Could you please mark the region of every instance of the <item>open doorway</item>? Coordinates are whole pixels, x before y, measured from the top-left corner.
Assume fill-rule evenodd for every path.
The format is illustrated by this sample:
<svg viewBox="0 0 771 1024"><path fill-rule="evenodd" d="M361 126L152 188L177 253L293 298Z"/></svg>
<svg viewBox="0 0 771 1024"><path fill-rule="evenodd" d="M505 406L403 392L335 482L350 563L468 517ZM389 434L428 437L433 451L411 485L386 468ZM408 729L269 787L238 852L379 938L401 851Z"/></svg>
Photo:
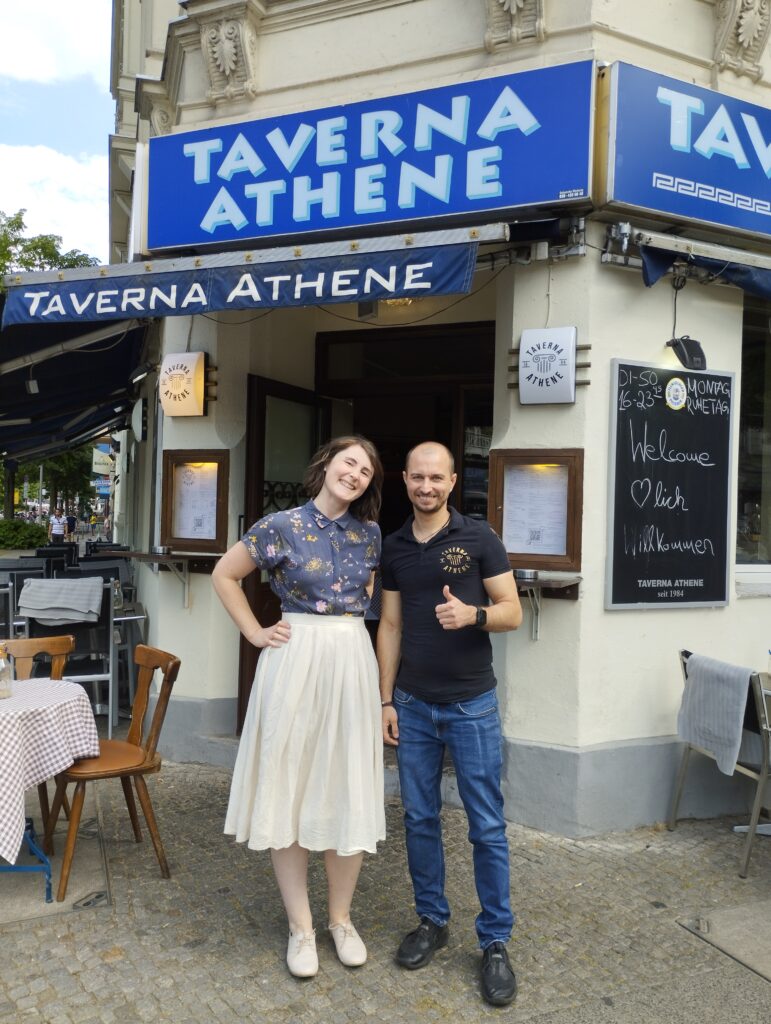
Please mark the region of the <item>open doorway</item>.
<svg viewBox="0 0 771 1024"><path fill-rule="evenodd" d="M487 516L487 465L492 428L494 360L494 322L479 322L415 328L382 328L317 334L316 394L347 401L350 411L350 429L371 439L381 453L385 474L380 525L384 535L400 527L410 512L402 479L405 455L418 441L432 439L444 443L454 454L459 479L450 502L461 512L484 520Z"/></svg>

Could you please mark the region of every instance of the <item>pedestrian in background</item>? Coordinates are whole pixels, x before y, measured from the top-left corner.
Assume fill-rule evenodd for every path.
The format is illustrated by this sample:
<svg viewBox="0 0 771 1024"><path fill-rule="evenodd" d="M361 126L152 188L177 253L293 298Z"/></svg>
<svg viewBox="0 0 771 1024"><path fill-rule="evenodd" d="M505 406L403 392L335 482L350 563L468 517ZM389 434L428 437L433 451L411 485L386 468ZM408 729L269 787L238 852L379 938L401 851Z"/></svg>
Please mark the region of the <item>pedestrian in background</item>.
<svg viewBox="0 0 771 1024"><path fill-rule="evenodd" d="M65 542L67 530L67 520L63 513L62 507L57 506L54 514L49 518L48 533L48 537L49 543L56 544L60 544Z"/></svg>
<svg viewBox="0 0 771 1024"><path fill-rule="evenodd" d="M364 438L349 435L328 442L312 457L303 485L311 500L301 507L268 515L253 525L217 564L212 577L217 593L246 640L261 649L232 780L225 830L254 850L269 849L288 920L287 966L293 975L306 978L318 973L318 959L307 885L308 851L323 851L329 890L329 929L340 961L349 968L365 963L368 953L349 916L364 852L376 853L376 844L385 838L382 741L376 659L363 621L371 596L373 572L379 561L381 540L376 521L380 507L383 470L376 448ZM267 627L256 620L239 582L257 569L267 570L272 591L281 599L281 620Z"/></svg>
<svg viewBox="0 0 771 1024"><path fill-rule="evenodd" d="M457 481L452 454L444 445L429 442L416 446L407 456L403 477L414 512L401 529L385 538L381 568L382 604L377 646L380 675L384 743L396 746L408 859L419 925L404 938L396 955L397 963L408 969L423 968L448 940L450 908L445 892L445 866L440 815L442 768L446 749L451 753L459 791L468 818L476 887L481 907L475 926L481 951L481 990L486 1002L503 1006L514 1000L517 982L505 949L515 920L510 907L508 847L501 790L502 742L489 633L515 630L522 622L522 610L505 548L488 524L448 509L448 498Z"/></svg>

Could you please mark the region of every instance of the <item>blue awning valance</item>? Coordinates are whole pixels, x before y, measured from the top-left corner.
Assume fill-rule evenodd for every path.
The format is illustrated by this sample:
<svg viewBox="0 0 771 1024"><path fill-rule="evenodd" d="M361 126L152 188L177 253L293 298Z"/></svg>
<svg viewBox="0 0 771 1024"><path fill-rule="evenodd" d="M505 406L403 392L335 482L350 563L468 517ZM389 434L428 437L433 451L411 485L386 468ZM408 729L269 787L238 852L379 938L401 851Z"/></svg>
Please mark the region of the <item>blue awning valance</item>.
<svg viewBox="0 0 771 1024"><path fill-rule="evenodd" d="M715 259L700 255L680 253L640 246L640 253L643 265L643 278L646 285L650 287L654 284L671 269L676 260L684 261L689 265L705 270L716 279L720 278L755 296L765 299L771 299L771 270L754 267L739 263Z"/></svg>
<svg viewBox="0 0 771 1024"><path fill-rule="evenodd" d="M755 296L766 299L771 298L771 255L676 235L666 234L635 228L628 224L619 224L617 233L619 237L631 239L638 247L642 263L643 278L646 286L651 287L678 262L706 272L707 278L719 279L732 284Z"/></svg>
<svg viewBox="0 0 771 1024"><path fill-rule="evenodd" d="M351 303L393 298L466 293L471 287L479 241L504 240L507 233L504 225L344 243L334 243L136 263L73 271L7 276L8 293L3 316L3 327L23 323L49 324L187 315L217 311Z"/></svg>

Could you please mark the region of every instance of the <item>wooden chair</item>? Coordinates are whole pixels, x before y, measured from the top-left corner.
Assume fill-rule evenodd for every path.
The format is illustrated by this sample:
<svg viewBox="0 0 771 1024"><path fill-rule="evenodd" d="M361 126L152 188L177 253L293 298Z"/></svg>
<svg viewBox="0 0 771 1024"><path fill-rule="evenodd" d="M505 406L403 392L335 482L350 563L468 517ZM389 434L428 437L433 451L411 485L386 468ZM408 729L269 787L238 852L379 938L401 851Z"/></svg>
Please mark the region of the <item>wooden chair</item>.
<svg viewBox="0 0 771 1024"><path fill-rule="evenodd" d="M49 678L56 680L62 679L68 656L75 648L75 637L71 635L49 636L51 637L12 639L5 642L14 666L16 679L26 679L31 677L34 658L40 654L49 655L51 659ZM38 791L43 831L45 829L50 816L47 783L43 781L38 786ZM70 811L69 804L64 793L63 803L66 816L69 817Z"/></svg>
<svg viewBox="0 0 771 1024"><path fill-rule="evenodd" d="M136 842L142 842L142 837L131 783L133 779L163 877L168 878L170 874L144 776L161 771L161 759L156 750L171 692L181 664L177 657L158 649L139 644L136 648L134 660L139 669L130 727L125 741L108 739L100 741L99 757L77 761L58 777L56 794L46 830L45 849L49 846L63 801L66 785L72 781L75 786L57 896L59 903L65 898L84 800L86 783L111 778L120 778ZM150 726L144 738L144 721L147 711L151 684L156 668L163 672L160 690Z"/></svg>
<svg viewBox="0 0 771 1024"><path fill-rule="evenodd" d="M75 650L75 637L71 635L60 635L54 636L6 640L6 645L14 665L16 679L26 679L31 677L34 658L41 653L51 657L50 670L48 674L51 679L58 680L62 679L68 656Z"/></svg>

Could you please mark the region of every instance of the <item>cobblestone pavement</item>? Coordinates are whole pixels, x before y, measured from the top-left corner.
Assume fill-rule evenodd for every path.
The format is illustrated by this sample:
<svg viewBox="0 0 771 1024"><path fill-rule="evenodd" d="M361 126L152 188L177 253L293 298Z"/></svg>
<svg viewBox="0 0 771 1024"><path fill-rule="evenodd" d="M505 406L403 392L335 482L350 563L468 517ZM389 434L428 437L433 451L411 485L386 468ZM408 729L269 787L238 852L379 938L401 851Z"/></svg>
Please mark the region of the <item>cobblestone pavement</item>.
<svg viewBox="0 0 771 1024"><path fill-rule="evenodd" d="M398 803L388 803L388 839L378 856L366 859L352 914L369 947L369 961L362 969L348 970L337 962L326 925L325 881L319 857L312 857L311 888L318 930L321 971L315 980L297 981L288 975L284 961L286 929L267 854L251 852L221 834L231 773L214 767L168 764L150 786L172 873L170 881L161 879L150 841L134 844L119 785L99 783L98 800L109 869L112 905L6 926L0 929L0 1021L70 1024L157 1022L183 1024L233 1024L247 1020L277 1024L379 1020L402 1022L478 1021L496 1017L519 1021L662 1020L766 1022L771 1014L771 985L677 924L716 907L745 905L771 896L771 840L758 840L748 880L737 878L740 839L732 834L726 820L681 823L676 831L645 829L574 841L511 825L512 894L519 921L509 950L521 985L514 1007L491 1009L479 998L474 928L476 905L464 814L454 809L445 811L448 893L454 913L449 944L424 971L404 972L393 963L394 948L415 922ZM742 1005L705 1014L699 999L718 1001L728 983L745 991ZM669 1011L677 992L695 992L693 1016Z"/></svg>

